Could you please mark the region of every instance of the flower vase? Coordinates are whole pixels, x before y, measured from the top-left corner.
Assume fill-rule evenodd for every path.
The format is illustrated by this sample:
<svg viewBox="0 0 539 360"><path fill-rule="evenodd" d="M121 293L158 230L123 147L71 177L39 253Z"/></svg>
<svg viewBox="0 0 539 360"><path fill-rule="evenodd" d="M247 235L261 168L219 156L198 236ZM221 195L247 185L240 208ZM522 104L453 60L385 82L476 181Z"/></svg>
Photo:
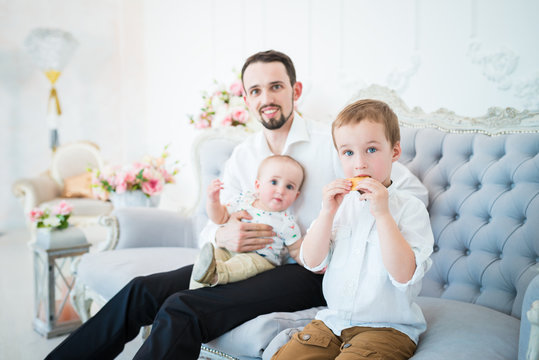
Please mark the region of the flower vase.
<svg viewBox="0 0 539 360"><path fill-rule="evenodd" d="M159 206L160 196L156 195L149 197L141 190L135 190L133 191L127 191L120 194L116 193L111 193L110 199L115 209L129 207L155 207Z"/></svg>
<svg viewBox="0 0 539 360"><path fill-rule="evenodd" d="M36 232L36 246L45 249L54 249L71 247L84 245L88 244L84 233L78 227L70 226L64 229L50 228L38 228Z"/></svg>

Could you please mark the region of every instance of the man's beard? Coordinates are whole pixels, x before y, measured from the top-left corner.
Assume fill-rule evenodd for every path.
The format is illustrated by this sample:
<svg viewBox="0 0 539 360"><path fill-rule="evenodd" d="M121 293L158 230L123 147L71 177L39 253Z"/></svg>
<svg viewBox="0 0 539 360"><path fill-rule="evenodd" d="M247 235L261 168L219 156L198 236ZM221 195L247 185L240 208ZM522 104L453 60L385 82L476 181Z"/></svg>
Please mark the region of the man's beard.
<svg viewBox="0 0 539 360"><path fill-rule="evenodd" d="M281 112L281 116L278 118L272 118L268 121L264 120L263 116L262 111L259 111L260 118L260 122L266 129L271 130L279 129L280 128L289 120L293 113L293 105L291 112L286 118L282 112L282 108L279 106L272 104L268 105L278 107ZM263 106L262 109L264 108Z"/></svg>

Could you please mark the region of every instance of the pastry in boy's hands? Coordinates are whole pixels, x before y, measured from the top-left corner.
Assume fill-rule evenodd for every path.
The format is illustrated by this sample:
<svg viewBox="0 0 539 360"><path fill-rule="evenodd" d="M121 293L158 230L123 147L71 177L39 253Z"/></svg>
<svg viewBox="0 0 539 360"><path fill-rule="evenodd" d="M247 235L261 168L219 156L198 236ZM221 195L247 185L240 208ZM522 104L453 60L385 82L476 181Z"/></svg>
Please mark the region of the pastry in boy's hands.
<svg viewBox="0 0 539 360"><path fill-rule="evenodd" d="M348 178L346 179L352 182L352 190L357 190L361 193L364 193L356 188L359 182L369 177L370 176L357 176L359 177Z"/></svg>

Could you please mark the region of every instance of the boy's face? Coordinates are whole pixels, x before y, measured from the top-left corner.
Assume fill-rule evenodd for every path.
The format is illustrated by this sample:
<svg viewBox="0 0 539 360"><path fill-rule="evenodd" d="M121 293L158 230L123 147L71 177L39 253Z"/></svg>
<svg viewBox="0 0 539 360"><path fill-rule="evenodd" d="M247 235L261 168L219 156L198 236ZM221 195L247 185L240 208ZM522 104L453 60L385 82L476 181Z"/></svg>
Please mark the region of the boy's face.
<svg viewBox="0 0 539 360"><path fill-rule="evenodd" d="M245 101L252 113L256 114L263 126L271 130L280 128L290 119L293 114L294 108L294 101L298 99L301 94L301 84L298 82L292 86L284 65L279 62L272 62L268 63L260 62L249 64L243 75L243 82L245 89Z"/></svg>
<svg viewBox="0 0 539 360"><path fill-rule="evenodd" d="M385 128L384 124L372 121L364 118L361 122L347 125L334 129L334 136L339 157L346 177L368 176L378 181L387 187L392 183L390 177L391 173L392 163L400 158L401 150L399 141L393 147L385 135Z"/></svg>
<svg viewBox="0 0 539 360"><path fill-rule="evenodd" d="M289 161L277 161L273 160L266 163L260 173L258 178L255 182L255 187L261 204L266 211L283 211L290 207L297 198L299 194L299 188L303 179L303 172L297 165Z"/></svg>

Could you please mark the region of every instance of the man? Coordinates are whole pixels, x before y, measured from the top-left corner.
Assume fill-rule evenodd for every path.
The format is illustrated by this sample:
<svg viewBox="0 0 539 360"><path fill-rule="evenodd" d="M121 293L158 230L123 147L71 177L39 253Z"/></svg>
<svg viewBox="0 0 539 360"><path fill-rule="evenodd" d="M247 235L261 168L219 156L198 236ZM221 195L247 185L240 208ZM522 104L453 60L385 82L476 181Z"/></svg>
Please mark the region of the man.
<svg viewBox="0 0 539 360"><path fill-rule="evenodd" d="M168 272L133 279L93 317L71 335L50 354L48 359L111 359L121 352L125 344L137 335L141 326L153 324L151 333L136 355L135 359L198 359L200 345L259 315L276 311L295 311L326 304L321 290L322 275L313 273L296 264L286 264L246 280L216 287L188 290L192 266ZM294 66L289 57L276 51L267 51L252 55L243 66L242 75L246 104L264 126L263 131L252 136L236 147L224 170L223 177L225 188L221 195L223 201L253 187L258 164L270 154L286 154L300 162L307 170L302 193L292 208L303 233L317 214L321 201L322 186L339 176L340 168L333 150L329 129L318 130L294 111L294 102L301 96L302 86L296 79ZM245 223L240 220L250 216L246 213L236 213L223 227L208 225L201 236L202 241L215 241L216 245L234 251L250 251L264 247L274 233L268 225ZM427 190L402 166L400 174L394 176L396 184L425 196Z"/></svg>

